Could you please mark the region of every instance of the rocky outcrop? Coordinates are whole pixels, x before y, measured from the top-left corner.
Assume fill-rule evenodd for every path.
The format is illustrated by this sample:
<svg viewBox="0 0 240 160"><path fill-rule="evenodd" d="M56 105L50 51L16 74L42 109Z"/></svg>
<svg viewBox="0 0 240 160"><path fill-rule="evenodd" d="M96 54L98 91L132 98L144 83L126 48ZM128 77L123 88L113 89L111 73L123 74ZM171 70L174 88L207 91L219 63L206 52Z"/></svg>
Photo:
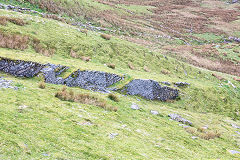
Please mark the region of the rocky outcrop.
<svg viewBox="0 0 240 160"><path fill-rule="evenodd" d="M158 82L151 80L145 80L137 79L132 81L123 88L120 91L125 93L129 95L137 95L145 98L151 100L161 100L159 101L173 100L177 98L178 96L178 91L179 90L164 86L163 88Z"/></svg>

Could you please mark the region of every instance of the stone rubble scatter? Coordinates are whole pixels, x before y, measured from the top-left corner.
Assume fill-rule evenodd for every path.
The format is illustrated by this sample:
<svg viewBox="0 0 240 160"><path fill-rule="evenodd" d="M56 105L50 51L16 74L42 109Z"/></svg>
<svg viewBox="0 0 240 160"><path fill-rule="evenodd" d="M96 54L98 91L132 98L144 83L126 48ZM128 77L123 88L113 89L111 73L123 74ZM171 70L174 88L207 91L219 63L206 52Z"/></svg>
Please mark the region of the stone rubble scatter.
<svg viewBox="0 0 240 160"><path fill-rule="evenodd" d="M2 78L4 77L0 77L0 89L3 88L8 88L16 90L18 90L18 87L12 85L12 81L6 80Z"/></svg>
<svg viewBox="0 0 240 160"><path fill-rule="evenodd" d="M175 113L167 115L173 120L180 122L187 125L192 126L193 125L192 122L191 122L188 120L187 120L179 115L177 114L173 114Z"/></svg>

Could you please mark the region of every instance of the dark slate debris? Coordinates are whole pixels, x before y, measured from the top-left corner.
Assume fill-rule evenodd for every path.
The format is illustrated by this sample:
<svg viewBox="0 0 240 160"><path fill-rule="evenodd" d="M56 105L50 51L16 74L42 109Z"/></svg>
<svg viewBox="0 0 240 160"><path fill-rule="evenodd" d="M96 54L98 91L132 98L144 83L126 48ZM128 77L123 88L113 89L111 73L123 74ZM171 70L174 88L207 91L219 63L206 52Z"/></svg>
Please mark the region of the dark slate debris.
<svg viewBox="0 0 240 160"><path fill-rule="evenodd" d="M64 82L67 86L72 87L79 87L90 90L98 91L109 92L107 88L108 87L122 80L124 78L118 75L104 72L96 71L83 71L77 70L77 71L73 73L68 77L64 80Z"/></svg>
<svg viewBox="0 0 240 160"><path fill-rule="evenodd" d="M168 87L164 86L163 88L158 82L151 80L145 80L137 79L132 81L120 90L120 91L129 95L137 95L145 98L151 100L161 100L159 101L173 100L177 98L179 94L177 89L175 89Z"/></svg>
<svg viewBox="0 0 240 160"><path fill-rule="evenodd" d="M6 73L8 73L14 76L19 77L25 77L30 78L36 76L44 66L44 65L37 63L33 62L29 62L20 60L15 60L17 61L1 58L0 59L0 71L2 71Z"/></svg>
<svg viewBox="0 0 240 160"><path fill-rule="evenodd" d="M185 87L191 85L189 83L185 82L175 82L174 85L176 85L178 87Z"/></svg>
<svg viewBox="0 0 240 160"><path fill-rule="evenodd" d="M30 78L35 76L39 74L43 74L46 83L59 84L64 85L64 84L70 87L79 87L85 89L96 91L109 92L113 89L111 89L106 88L122 80L124 78L118 75L109 73L97 71L82 71L78 70L70 75L69 77L65 78L60 77L59 75L66 71L69 67L58 65L47 63L49 64L41 64L34 62L25 61L17 60L13 60L1 58L0 61L0 71L2 71L6 73L8 73L17 77L25 77Z"/></svg>
<svg viewBox="0 0 240 160"><path fill-rule="evenodd" d="M190 121L185 119L180 116L181 115L175 114L174 113L172 114L167 115L173 120L180 122L187 125L192 126L193 125L191 121L190 123Z"/></svg>
<svg viewBox="0 0 240 160"><path fill-rule="evenodd" d="M64 84L64 79L62 77L58 77L61 73L65 72L65 71L70 68L65 66L60 65L56 65L48 63L49 64L46 64L44 68L40 71L42 72L44 77L45 77L45 81L46 83L59 84Z"/></svg>

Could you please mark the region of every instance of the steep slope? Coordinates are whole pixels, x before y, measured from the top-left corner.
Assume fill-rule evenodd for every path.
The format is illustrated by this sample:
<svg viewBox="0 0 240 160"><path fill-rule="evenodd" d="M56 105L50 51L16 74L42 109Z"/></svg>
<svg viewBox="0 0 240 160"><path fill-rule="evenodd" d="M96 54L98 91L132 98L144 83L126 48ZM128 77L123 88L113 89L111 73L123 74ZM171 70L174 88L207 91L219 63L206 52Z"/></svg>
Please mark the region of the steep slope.
<svg viewBox="0 0 240 160"><path fill-rule="evenodd" d="M1 72L2 79L13 81L12 86L18 87L18 90L11 89L0 89L0 122L1 126L0 133L0 158L5 159L39 159L43 158L56 159L173 159L215 158L230 159L239 158L239 154L232 154L231 150L239 151L239 127L240 86L239 82L233 80L233 76L198 68L159 53L115 37L108 40L102 38L100 33L90 31L86 32L76 27L54 20L42 18L38 16L23 14L16 12L0 10L0 17L5 18L6 23L0 25L0 57L44 63L60 64L71 68L61 76L66 77L78 69L102 71L126 76L125 81L118 83L114 87L121 88L133 79L151 79L159 82L166 81L171 82L171 87L179 89L180 93L180 99L176 101L165 102L151 101L135 96L126 96L113 91L120 101L116 102L109 99L107 94L85 90L78 88L67 88L68 91L90 95L105 100L109 104L118 108L117 112L107 111L94 105L58 99L55 95L63 86L51 84L46 84L46 89L40 89L38 85L42 81L41 76L33 78L16 78ZM176 113L192 122L193 126L182 125L181 123L169 120L168 114ZM188 82L191 86L183 87L177 87L172 84L176 82ZM130 109L132 104L136 104L142 109L136 110ZM107 67L108 62L116 65L115 70ZM89 62L84 61L86 57L92 58ZM152 111L157 111L161 114L154 115Z"/></svg>

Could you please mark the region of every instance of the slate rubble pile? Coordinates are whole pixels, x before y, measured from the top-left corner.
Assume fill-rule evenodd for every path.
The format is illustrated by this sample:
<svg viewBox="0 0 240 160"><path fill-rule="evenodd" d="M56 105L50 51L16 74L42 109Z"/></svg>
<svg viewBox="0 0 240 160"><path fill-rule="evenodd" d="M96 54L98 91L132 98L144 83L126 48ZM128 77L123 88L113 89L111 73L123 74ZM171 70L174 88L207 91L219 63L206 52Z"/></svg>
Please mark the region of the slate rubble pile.
<svg viewBox="0 0 240 160"><path fill-rule="evenodd" d="M171 87L162 86L157 82L152 80L148 80L136 79L132 81L120 90L123 92L129 95L137 95L145 98L151 100L161 100L159 101L173 100L177 98L179 94L177 89L169 88Z"/></svg>

